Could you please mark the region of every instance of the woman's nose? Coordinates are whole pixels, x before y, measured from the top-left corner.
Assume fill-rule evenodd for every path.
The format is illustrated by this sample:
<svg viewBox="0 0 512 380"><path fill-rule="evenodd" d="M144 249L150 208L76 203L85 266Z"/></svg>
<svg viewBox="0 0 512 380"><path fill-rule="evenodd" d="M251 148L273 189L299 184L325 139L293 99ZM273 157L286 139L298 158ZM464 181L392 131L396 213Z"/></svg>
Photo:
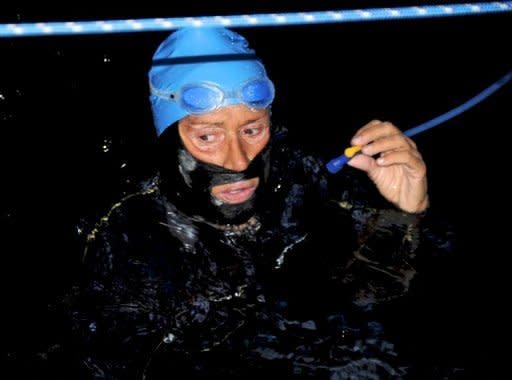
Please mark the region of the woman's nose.
<svg viewBox="0 0 512 380"><path fill-rule="evenodd" d="M226 158L223 165L226 169L237 171L243 171L249 166L250 160L242 142L241 143L240 138L234 138L229 142Z"/></svg>

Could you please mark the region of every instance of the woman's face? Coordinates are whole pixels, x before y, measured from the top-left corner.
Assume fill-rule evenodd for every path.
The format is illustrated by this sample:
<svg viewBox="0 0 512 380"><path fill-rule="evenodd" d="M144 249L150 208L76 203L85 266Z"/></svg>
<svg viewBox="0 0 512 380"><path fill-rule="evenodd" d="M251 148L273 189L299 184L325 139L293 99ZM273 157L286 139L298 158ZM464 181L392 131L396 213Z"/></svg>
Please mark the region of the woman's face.
<svg viewBox="0 0 512 380"><path fill-rule="evenodd" d="M202 115L190 115L179 121L178 129L182 142L190 154L198 160L223 167L235 171L244 171L255 157L265 148L270 138L270 116L268 110L253 110L243 105L233 105L224 107L214 112ZM245 202L254 194L259 183L259 178L251 178L247 180L214 186L211 191L212 195L221 201L233 204Z"/></svg>

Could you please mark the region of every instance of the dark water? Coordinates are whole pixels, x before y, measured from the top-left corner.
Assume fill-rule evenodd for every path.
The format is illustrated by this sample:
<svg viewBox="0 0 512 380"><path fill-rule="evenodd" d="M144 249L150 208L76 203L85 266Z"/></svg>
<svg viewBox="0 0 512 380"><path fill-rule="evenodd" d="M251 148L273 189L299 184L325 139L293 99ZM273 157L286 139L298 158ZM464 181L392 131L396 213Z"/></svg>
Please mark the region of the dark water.
<svg viewBox="0 0 512 380"><path fill-rule="evenodd" d="M154 137L147 99L146 75L152 52L167 33L143 33L126 35L0 39L0 147L3 196L0 201L3 308L8 342L30 342L34 322L48 301L72 280L89 220L119 195L130 191L135 180L149 171ZM374 117L391 121L404 130L457 106L506 73L512 66L507 53L512 28L510 14L478 17L397 22L254 29L241 30L263 59L277 87L274 120L289 127L292 137L312 153L329 158L342 150L355 130ZM441 126L414 138L428 164L432 208L457 234L452 258L422 285L421 296L411 313L422 316L423 323L410 329L426 342L425 352L434 352L442 358L454 358L462 366L476 366L486 379L500 367L497 344L507 344L501 332L507 329L503 309L507 299L505 261L508 250L509 180L509 144L503 135L508 132L512 87L508 86L474 109ZM1 13L1 22L191 15L306 9L313 8L287 2L280 8L264 5L228 7L208 6L203 13L184 5L174 9L128 7L124 9L13 7ZM358 6L376 6L375 2L358 2ZM333 7L326 2L317 4L317 9Z"/></svg>

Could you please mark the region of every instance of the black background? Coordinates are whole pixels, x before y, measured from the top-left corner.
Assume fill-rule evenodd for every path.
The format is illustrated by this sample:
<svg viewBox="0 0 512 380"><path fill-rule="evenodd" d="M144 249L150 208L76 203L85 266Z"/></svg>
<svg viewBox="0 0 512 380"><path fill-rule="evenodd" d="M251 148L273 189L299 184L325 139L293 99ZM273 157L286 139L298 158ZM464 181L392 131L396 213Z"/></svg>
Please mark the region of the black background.
<svg viewBox="0 0 512 380"><path fill-rule="evenodd" d="M0 84L1 252L4 299L3 313L8 317L7 330L14 339L26 339L41 307L70 282L79 257L88 220L122 193L129 191L134 180L150 170L154 137L147 95L147 72L153 51L168 32L92 36L12 38L0 39ZM401 21L238 29L262 58L278 92L273 109L274 121L289 127L292 137L311 152L327 158L340 153L356 130L373 118L391 121L404 130L436 116L464 102L512 69L509 57L512 15L508 14ZM456 230L455 258L425 296L424 316L438 331L441 351L458 351L462 365L479 360L489 371L498 364L496 344L504 344L502 318L505 312L509 221L509 141L505 138L511 125L508 113L512 98L511 84L463 115L414 138L427 162L432 207ZM353 8L419 4L414 2L365 1L309 2L286 1L280 2L222 2L112 7L107 8L80 3L64 6L39 5L3 7L0 22L29 22L189 16Z"/></svg>

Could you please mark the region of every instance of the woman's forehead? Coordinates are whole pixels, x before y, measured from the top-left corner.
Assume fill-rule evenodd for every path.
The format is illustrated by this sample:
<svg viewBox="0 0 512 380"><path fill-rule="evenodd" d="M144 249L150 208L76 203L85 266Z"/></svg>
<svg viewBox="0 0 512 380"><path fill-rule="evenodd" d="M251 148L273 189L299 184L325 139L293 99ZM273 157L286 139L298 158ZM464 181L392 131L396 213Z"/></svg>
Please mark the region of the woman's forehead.
<svg viewBox="0 0 512 380"><path fill-rule="evenodd" d="M194 125L204 125L208 124L215 125L221 125L229 122L233 120L240 122L240 121L245 122L255 121L268 116L269 114L268 110L264 109L255 110L243 105L234 105L223 107L215 111L201 115L190 115L180 120L179 125L185 125L194 127Z"/></svg>

